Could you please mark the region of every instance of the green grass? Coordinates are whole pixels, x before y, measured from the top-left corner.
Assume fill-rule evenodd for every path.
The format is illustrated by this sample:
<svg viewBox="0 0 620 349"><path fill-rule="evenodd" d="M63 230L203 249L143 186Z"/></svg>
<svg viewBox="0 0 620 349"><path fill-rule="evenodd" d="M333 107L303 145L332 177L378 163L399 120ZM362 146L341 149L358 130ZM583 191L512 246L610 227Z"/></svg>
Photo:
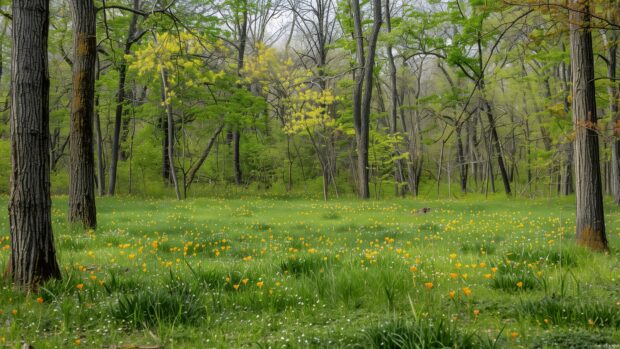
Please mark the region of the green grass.
<svg viewBox="0 0 620 349"><path fill-rule="evenodd" d="M193 199L185 201L123 197L98 200L100 226L92 233L66 225L66 197L54 197L54 232L64 279L47 283L36 294L22 295L3 282L0 286L0 347L20 347L24 339L36 348L93 347L145 347L157 345L168 348L231 347L435 348L440 347L478 348L559 347L587 347L587 343L612 345L620 343L620 233L620 208L607 204L608 237L613 251L608 255L591 253L574 246L573 233L574 205L571 198L544 200L509 199L475 196L457 201L394 199L383 201L334 200L327 202L313 199L259 196ZM5 266L9 254L7 217L0 220L0 268ZM423 206L432 208L428 214L414 213Z"/></svg>

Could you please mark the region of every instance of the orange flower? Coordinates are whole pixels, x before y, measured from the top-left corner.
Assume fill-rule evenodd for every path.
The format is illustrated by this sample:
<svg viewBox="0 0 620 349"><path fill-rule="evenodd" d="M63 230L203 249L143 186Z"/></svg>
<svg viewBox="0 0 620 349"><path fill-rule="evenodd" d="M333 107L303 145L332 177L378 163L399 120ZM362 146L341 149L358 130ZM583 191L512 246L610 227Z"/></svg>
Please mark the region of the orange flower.
<svg viewBox="0 0 620 349"><path fill-rule="evenodd" d="M17 315L17 311L18 310L14 309L11 311L12 315Z"/></svg>
<svg viewBox="0 0 620 349"><path fill-rule="evenodd" d="M409 270L412 272L416 272L417 271L417 267L415 265L411 265L413 266L410 266Z"/></svg>
<svg viewBox="0 0 620 349"><path fill-rule="evenodd" d="M235 290L238 290L240 286L239 284L234 284L233 287Z"/></svg>
<svg viewBox="0 0 620 349"><path fill-rule="evenodd" d="M242 282L244 285L248 285L247 284L249 280L250 279L246 278L242 280Z"/></svg>
<svg viewBox="0 0 620 349"><path fill-rule="evenodd" d="M264 283L263 281L260 281L256 283L257 287L260 289L263 287Z"/></svg>
<svg viewBox="0 0 620 349"><path fill-rule="evenodd" d="M496 267L492 267L491 269L493 273L497 272L498 268Z"/></svg>
<svg viewBox="0 0 620 349"><path fill-rule="evenodd" d="M471 289L468 287L464 287L462 290L465 296L470 296L472 293Z"/></svg>
<svg viewBox="0 0 620 349"><path fill-rule="evenodd" d="M456 292L452 290L451 291L450 290L448 294L450 298L450 299L454 299L456 294Z"/></svg>
<svg viewBox="0 0 620 349"><path fill-rule="evenodd" d="M433 283L431 282L427 282L423 285L428 289L432 289L433 287Z"/></svg>
<svg viewBox="0 0 620 349"><path fill-rule="evenodd" d="M480 310L476 309L473 311L473 313L476 317L477 316L480 314Z"/></svg>
<svg viewBox="0 0 620 349"><path fill-rule="evenodd" d="M158 248L158 241L156 240L154 240L151 245L152 245L153 248L156 249Z"/></svg>
<svg viewBox="0 0 620 349"><path fill-rule="evenodd" d="M512 333L511 331L511 337L514 341L519 335L518 333L513 331Z"/></svg>
<svg viewBox="0 0 620 349"><path fill-rule="evenodd" d="M42 304L44 300L42 297L39 297L36 299L39 304Z"/></svg>
<svg viewBox="0 0 620 349"><path fill-rule="evenodd" d="M78 290L82 290L84 286L84 284L80 283L81 284L77 284L76 287Z"/></svg>
<svg viewBox="0 0 620 349"><path fill-rule="evenodd" d="M520 282L516 282L518 283L516 284L518 288L522 288L523 286L523 282L519 281Z"/></svg>
<svg viewBox="0 0 620 349"><path fill-rule="evenodd" d="M453 272L454 273L450 273L450 278L452 279L456 279L458 276L458 274Z"/></svg>

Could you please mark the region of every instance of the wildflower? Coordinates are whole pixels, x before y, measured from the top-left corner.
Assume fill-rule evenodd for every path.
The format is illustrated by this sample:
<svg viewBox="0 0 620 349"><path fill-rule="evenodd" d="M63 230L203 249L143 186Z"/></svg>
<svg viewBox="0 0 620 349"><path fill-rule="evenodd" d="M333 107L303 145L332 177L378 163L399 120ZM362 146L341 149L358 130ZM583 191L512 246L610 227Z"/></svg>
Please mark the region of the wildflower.
<svg viewBox="0 0 620 349"><path fill-rule="evenodd" d="M473 312L473 313L476 317L480 314L480 310L479 309L475 309Z"/></svg>
<svg viewBox="0 0 620 349"><path fill-rule="evenodd" d="M460 263L456 263L455 266L456 269L460 269L462 266L462 264Z"/></svg>
<svg viewBox="0 0 620 349"><path fill-rule="evenodd" d="M427 282L423 285L428 289L432 289L433 287L433 283L431 282Z"/></svg>
<svg viewBox="0 0 620 349"><path fill-rule="evenodd" d="M78 290L82 290L84 286L84 284L80 283L81 284L77 284L76 287Z"/></svg>
<svg viewBox="0 0 620 349"><path fill-rule="evenodd" d="M591 318L590 320L589 318L588 323L590 326L594 326L595 324L595 320L594 322Z"/></svg>
<svg viewBox="0 0 620 349"><path fill-rule="evenodd" d="M17 311L18 310L14 309L11 311L12 315L17 315Z"/></svg>
<svg viewBox="0 0 620 349"><path fill-rule="evenodd" d="M551 321L548 319L546 318L543 320L545 324L549 324Z"/></svg>
<svg viewBox="0 0 620 349"><path fill-rule="evenodd" d="M449 255L450 259L456 259L457 255L456 253L452 253Z"/></svg>
<svg viewBox="0 0 620 349"><path fill-rule="evenodd" d="M450 290L448 294L450 298L450 299L454 299L456 294L456 292L452 290L451 291Z"/></svg>
<svg viewBox="0 0 620 349"><path fill-rule="evenodd" d="M470 296L472 293L471 289L468 287L464 287L462 290L465 296Z"/></svg>
<svg viewBox="0 0 620 349"><path fill-rule="evenodd" d="M497 267L492 267L491 269L493 273L496 273L498 269Z"/></svg>
<svg viewBox="0 0 620 349"><path fill-rule="evenodd" d="M479 266L482 268L486 267L486 263L485 262L481 262L480 264L479 262Z"/></svg>
<svg viewBox="0 0 620 349"><path fill-rule="evenodd" d="M242 280L243 285L247 285L247 284L249 280L250 279L246 278Z"/></svg>
<svg viewBox="0 0 620 349"><path fill-rule="evenodd" d="M465 272L462 276L464 280L467 280L468 276L467 272L466 274Z"/></svg>
<svg viewBox="0 0 620 349"><path fill-rule="evenodd" d="M412 272L416 272L417 271L417 267L415 265L411 265L413 266L410 266L409 270Z"/></svg>
<svg viewBox="0 0 620 349"><path fill-rule="evenodd" d="M234 284L233 287L235 290L238 290L240 286L239 284Z"/></svg>
<svg viewBox="0 0 620 349"><path fill-rule="evenodd" d="M516 284L518 288L522 288L523 286L523 282L519 281L520 282L516 282L518 283Z"/></svg>
<svg viewBox="0 0 620 349"><path fill-rule="evenodd" d="M40 304L42 304L44 300L42 297L39 297L35 300Z"/></svg>
<svg viewBox="0 0 620 349"><path fill-rule="evenodd" d="M263 287L264 283L263 281L260 281L256 283L257 287L260 289Z"/></svg>
<svg viewBox="0 0 620 349"><path fill-rule="evenodd" d="M458 274L453 272L454 273L450 273L450 278L452 279L456 279L458 276Z"/></svg>
<svg viewBox="0 0 620 349"><path fill-rule="evenodd" d="M511 331L511 337L514 341L519 335L518 333L513 331L512 333Z"/></svg>
<svg viewBox="0 0 620 349"><path fill-rule="evenodd" d="M158 241L156 240L154 240L151 245L152 245L153 248L156 249L158 248Z"/></svg>
<svg viewBox="0 0 620 349"><path fill-rule="evenodd" d="M491 279L492 278L492 274L484 274L484 277L487 279Z"/></svg>
<svg viewBox="0 0 620 349"><path fill-rule="evenodd" d="M81 341L78 337L77 340L76 338L74 342L76 346L77 344L78 346L81 345Z"/></svg>

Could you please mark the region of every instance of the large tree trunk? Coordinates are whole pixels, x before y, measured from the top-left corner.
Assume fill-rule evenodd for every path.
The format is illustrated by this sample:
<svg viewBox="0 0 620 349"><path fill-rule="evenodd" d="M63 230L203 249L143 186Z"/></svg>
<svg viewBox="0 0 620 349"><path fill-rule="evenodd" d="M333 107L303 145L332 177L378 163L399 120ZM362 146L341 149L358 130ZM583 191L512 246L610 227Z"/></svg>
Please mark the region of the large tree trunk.
<svg viewBox="0 0 620 349"><path fill-rule="evenodd" d="M570 13L570 50L572 77L572 106L575 135L574 145L575 149L576 205L576 235L577 243L594 250L608 250L604 219L603 200L599 156L599 142L596 128L597 122L594 74L594 63L588 1L572 0L571 5L575 8Z"/></svg>
<svg viewBox="0 0 620 349"><path fill-rule="evenodd" d="M74 37L73 58L73 87L71 105L70 140L70 170L69 207L69 222L81 222L85 228L96 228L95 183L95 170L93 146L93 128L95 89L96 43L96 12L93 0L72 0Z"/></svg>
<svg viewBox="0 0 620 349"><path fill-rule="evenodd" d="M13 22L12 27L12 102L10 122L11 132L11 159L12 163L9 214L11 242L11 254L8 267L8 273L12 281L19 287L26 290L32 290L39 284L51 278L61 278L61 273L57 263L52 230L51 217L49 136L49 99L48 44L49 6L48 0L13 0L12 5Z"/></svg>
<svg viewBox="0 0 620 349"><path fill-rule="evenodd" d="M359 72L356 72L356 79L353 95L353 115L357 146L358 194L360 198L366 199L370 197L369 188L369 174L368 161L369 139L370 115L370 107L372 95L376 47L381 25L383 20L380 0L373 0L373 23L371 32L368 42L368 52L366 57L364 53L363 21L359 0L353 0L351 1L354 24L354 34L356 38L356 60Z"/></svg>
<svg viewBox="0 0 620 349"><path fill-rule="evenodd" d="M109 196L115 195L118 162L120 153L120 147L122 123L123 109L126 98L125 97L125 87L127 71L127 63L123 56L121 59L119 70L119 77L115 115L115 122L114 131L111 149L110 172L108 191ZM129 55L135 38L134 37L136 31L138 16L136 13L132 13L131 17L123 54L125 55ZM140 6L140 0L133 0L133 10L139 10Z"/></svg>

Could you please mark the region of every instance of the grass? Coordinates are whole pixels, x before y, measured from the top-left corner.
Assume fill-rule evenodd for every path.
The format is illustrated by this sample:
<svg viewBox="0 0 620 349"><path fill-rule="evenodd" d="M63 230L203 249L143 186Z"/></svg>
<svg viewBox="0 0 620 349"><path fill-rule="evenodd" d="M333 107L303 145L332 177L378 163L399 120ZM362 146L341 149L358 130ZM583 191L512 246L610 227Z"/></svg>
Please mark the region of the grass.
<svg viewBox="0 0 620 349"><path fill-rule="evenodd" d="M312 199L252 196L235 198L203 198L179 202L165 199L105 198L98 201L100 227L96 231L84 232L66 224L66 197L54 197L54 231L64 279L48 282L35 294L22 295L0 282L0 347L20 347L24 339L36 348L95 347L137 347L193 348L197 347L384 348L473 348L588 347L588 343L613 346L620 343L620 259L617 254L620 243L620 209L608 204L606 216L611 250L609 255L591 253L574 246L572 238L574 209L571 199L535 200L472 197L458 201L395 199L383 201L334 200L327 202ZM5 265L10 252L7 217L0 221L0 266ZM428 214L415 214L422 207L432 208Z"/></svg>

